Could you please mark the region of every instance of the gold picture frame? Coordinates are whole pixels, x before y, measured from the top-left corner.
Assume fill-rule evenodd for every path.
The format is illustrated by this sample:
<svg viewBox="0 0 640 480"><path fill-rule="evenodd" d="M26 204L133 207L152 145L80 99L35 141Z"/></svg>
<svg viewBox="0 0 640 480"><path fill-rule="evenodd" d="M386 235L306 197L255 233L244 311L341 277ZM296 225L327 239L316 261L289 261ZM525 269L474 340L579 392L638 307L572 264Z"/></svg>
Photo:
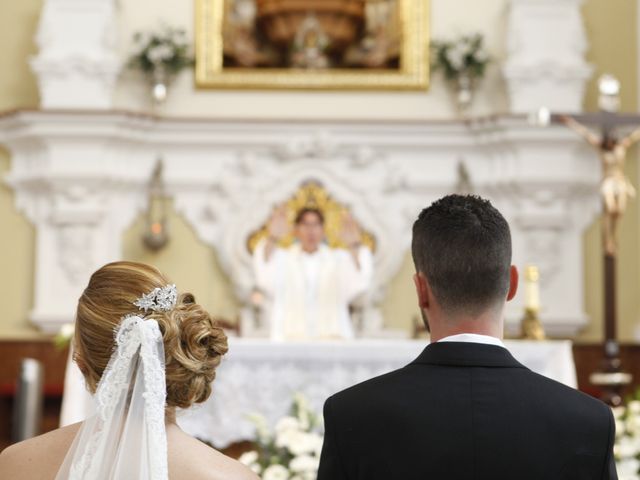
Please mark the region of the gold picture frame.
<svg viewBox="0 0 640 480"><path fill-rule="evenodd" d="M397 68L332 68L320 69L229 67L224 65L224 39L223 32L225 17L225 2L233 0L196 0L195 28L196 33L195 44L196 59L195 66L195 80L197 88L238 89L283 89L344 90L427 90L429 83L429 0L397 0L397 5L400 30L399 58Z"/></svg>

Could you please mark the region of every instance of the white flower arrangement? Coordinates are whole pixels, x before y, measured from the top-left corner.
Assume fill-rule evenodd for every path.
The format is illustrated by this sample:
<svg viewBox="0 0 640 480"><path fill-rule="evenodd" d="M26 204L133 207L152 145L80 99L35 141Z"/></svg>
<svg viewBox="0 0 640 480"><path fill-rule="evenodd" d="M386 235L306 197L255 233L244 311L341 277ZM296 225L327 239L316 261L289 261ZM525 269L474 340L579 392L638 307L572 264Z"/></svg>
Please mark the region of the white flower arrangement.
<svg viewBox="0 0 640 480"><path fill-rule="evenodd" d="M616 424L616 438L614 448L614 453L619 480L640 480L640 390L633 398L628 401L626 406L612 408Z"/></svg>
<svg viewBox="0 0 640 480"><path fill-rule="evenodd" d="M64 323L60 329L53 339L54 344L59 350L63 350L69 346L73 337L75 331L75 327L74 323Z"/></svg>
<svg viewBox="0 0 640 480"><path fill-rule="evenodd" d="M469 35L465 35L450 41L437 41L433 42L434 57L433 64L433 71L442 70L447 80L454 80L463 75L467 76L472 79L478 79L483 77L485 70L491 59L487 51L484 46L484 40L482 34L477 33Z"/></svg>
<svg viewBox="0 0 640 480"><path fill-rule="evenodd" d="M145 32L138 32L133 35L134 49L128 66L138 69L147 74L152 74L159 69L171 74L176 74L183 69L192 65L193 61L189 53L189 47L185 30L165 26L158 32L153 33Z"/></svg>
<svg viewBox="0 0 640 480"><path fill-rule="evenodd" d="M258 414L253 414L248 417L256 427L256 449L245 453L240 457L239 461L247 466L264 480L316 480L323 440L323 430L321 417L317 415L311 410L308 400L304 395L297 393L294 397L290 415L283 417L277 422L272 432L269 428L266 419Z"/></svg>

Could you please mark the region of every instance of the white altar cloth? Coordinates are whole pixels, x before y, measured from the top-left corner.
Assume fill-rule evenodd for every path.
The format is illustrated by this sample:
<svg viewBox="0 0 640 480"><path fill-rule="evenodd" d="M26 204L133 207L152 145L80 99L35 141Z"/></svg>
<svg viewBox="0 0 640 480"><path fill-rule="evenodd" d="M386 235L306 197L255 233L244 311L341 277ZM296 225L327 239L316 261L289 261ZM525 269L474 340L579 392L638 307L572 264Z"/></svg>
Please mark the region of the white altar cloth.
<svg viewBox="0 0 640 480"><path fill-rule="evenodd" d="M314 409L320 414L324 402L330 395L357 383L404 366L417 357L427 344L425 340L357 340L348 342L276 343L261 339L231 338L229 342L229 352L218 369L211 396L207 402L179 414L178 423L188 433L211 443L218 448L223 448L233 443L254 438L254 427L246 418L248 414L259 413L265 416L271 425L288 413L294 392L302 392L308 397ZM516 359L534 371L572 387L577 388L577 381L571 341L526 341L513 340L504 342Z"/></svg>

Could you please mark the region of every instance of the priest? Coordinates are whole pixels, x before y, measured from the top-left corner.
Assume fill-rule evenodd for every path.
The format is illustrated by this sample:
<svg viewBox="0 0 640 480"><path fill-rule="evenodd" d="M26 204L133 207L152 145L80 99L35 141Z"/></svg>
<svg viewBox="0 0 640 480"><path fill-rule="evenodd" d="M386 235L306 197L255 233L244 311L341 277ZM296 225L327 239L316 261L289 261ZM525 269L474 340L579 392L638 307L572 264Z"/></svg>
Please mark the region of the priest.
<svg viewBox="0 0 640 480"><path fill-rule="evenodd" d="M285 206L280 206L274 212L268 223L268 237L259 242L254 252L254 266L256 285L269 298L267 316L270 321L271 339L276 340L349 339L354 337L354 330L349 313L349 304L370 287L373 264L371 251L362 244L362 234L351 215L344 214L341 224L340 239L345 248L331 248L325 243L324 214L317 208L304 208L297 213L294 223L294 235L297 240L292 246L285 248L279 246L280 241L291 233Z"/></svg>

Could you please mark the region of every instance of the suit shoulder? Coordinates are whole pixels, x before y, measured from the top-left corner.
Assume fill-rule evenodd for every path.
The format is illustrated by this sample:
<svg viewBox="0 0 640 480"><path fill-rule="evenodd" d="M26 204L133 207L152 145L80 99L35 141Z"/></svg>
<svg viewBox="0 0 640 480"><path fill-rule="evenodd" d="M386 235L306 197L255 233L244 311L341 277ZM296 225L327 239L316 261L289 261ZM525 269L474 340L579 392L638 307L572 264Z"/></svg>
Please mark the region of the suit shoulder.
<svg viewBox="0 0 640 480"><path fill-rule="evenodd" d="M553 403L565 413L582 416L591 420L606 420L608 423L611 413L611 409L603 402L587 394L576 389L532 371L526 370L531 382L535 385L540 394L552 399Z"/></svg>
<svg viewBox="0 0 640 480"><path fill-rule="evenodd" d="M382 392L387 390L404 377L406 373L406 366L399 369L374 377L345 389L329 397L333 405L338 405L344 403L348 403L359 400L364 396L368 396L373 395L378 392Z"/></svg>

